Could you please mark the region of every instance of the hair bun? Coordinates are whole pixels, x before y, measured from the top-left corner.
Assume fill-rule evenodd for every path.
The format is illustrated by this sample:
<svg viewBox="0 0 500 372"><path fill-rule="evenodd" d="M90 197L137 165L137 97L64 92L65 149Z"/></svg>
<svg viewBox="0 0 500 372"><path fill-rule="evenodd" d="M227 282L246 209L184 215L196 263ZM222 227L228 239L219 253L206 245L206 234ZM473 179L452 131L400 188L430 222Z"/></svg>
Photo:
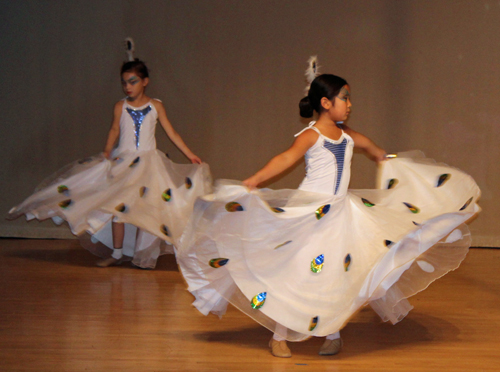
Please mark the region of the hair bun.
<svg viewBox="0 0 500 372"><path fill-rule="evenodd" d="M314 115L314 110L311 104L310 100L308 96L307 96L303 98L302 98L300 102L299 101L300 116L306 118L310 118Z"/></svg>

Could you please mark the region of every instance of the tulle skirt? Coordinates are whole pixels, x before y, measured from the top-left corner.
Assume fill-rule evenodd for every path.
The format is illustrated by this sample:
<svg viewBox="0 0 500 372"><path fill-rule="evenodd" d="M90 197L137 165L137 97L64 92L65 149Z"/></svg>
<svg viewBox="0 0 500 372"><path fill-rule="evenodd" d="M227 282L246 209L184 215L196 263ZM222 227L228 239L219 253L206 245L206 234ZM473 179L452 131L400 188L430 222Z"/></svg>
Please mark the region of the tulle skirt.
<svg viewBox="0 0 500 372"><path fill-rule="evenodd" d="M35 218L42 220L51 218L58 224L66 221L70 226L72 233L79 236L83 245L98 256L105 257L112 253L113 244L111 230L111 221L125 223L125 237L123 251L138 267L153 268L159 255L174 251L171 245L177 243L192 212L194 202L197 197L211 192L211 178L208 165L182 164L174 163L158 150L123 153L111 161L101 155L87 158L68 165L42 182L33 194L9 212L9 218L16 218L25 213L28 220Z"/></svg>
<svg viewBox="0 0 500 372"><path fill-rule="evenodd" d="M344 199L331 195L295 190L255 190L250 192L240 184L228 181L219 183L214 194L197 199L191 218L177 248L177 260L191 292L196 298L194 305L204 314L212 313L222 316L229 302L271 330L288 329L281 337L296 342L312 336L324 336L339 331L360 308L368 304L386 321L398 322L413 308L406 299L425 288L436 279L457 268L466 255L471 241L469 231L464 223L480 210L476 203L481 193L472 178L459 170L426 158L419 152L411 152L385 162L379 168L379 190L351 190Z"/></svg>

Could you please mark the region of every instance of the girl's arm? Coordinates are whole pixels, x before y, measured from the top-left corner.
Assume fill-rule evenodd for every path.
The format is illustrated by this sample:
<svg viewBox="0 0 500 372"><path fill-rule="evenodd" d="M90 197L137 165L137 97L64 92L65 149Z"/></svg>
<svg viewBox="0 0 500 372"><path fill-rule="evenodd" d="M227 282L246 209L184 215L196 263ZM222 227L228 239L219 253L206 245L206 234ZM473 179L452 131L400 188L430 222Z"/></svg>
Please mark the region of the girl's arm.
<svg viewBox="0 0 500 372"><path fill-rule="evenodd" d="M158 119L163 128L170 139L184 154L192 163L200 164L202 163L201 159L192 152L187 146L184 142L181 137L174 129L167 117L165 109L162 103L156 100L152 100L153 103L158 113Z"/></svg>
<svg viewBox="0 0 500 372"><path fill-rule="evenodd" d="M314 130L307 130L297 137L292 145L289 149L273 158L259 171L249 178L243 181L244 185L250 188L255 188L260 184L281 173L297 162L317 140L319 135Z"/></svg>
<svg viewBox="0 0 500 372"><path fill-rule="evenodd" d="M364 152L368 158L378 163L386 159L386 151L378 146L372 141L367 137L357 132L345 125L343 125L342 128L354 141L355 148L359 148L364 151Z"/></svg>
<svg viewBox="0 0 500 372"><path fill-rule="evenodd" d="M123 106L123 101L120 101L115 104L114 109L112 122L111 127L109 131L106 143L104 150L105 157L109 159L111 152L119 137L120 133L120 123L121 113Z"/></svg>

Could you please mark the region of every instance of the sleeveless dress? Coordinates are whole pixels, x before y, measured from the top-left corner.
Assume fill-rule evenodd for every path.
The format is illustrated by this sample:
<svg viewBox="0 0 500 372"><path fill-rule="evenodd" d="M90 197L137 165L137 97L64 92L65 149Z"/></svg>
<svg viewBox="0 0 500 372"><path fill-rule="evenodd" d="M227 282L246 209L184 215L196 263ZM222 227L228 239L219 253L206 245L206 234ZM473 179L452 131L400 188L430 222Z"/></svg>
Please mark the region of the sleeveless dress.
<svg viewBox="0 0 500 372"><path fill-rule="evenodd" d="M190 291L196 298L194 305L205 315L211 312L222 317L229 302L272 331L288 328L281 336L290 341L299 341L312 336L325 336L339 331L360 308L368 304L386 321L399 322L412 308L406 298L424 289L433 281L459 266L470 246L470 234L464 222L480 210L476 203L481 193L473 179L459 170L426 158L419 152L402 153L396 158L384 161L379 170L379 190L348 190L353 144L352 138L344 131L338 141L322 136L312 122L307 130L314 130L320 134L317 141L306 153L306 176L298 190L249 190L240 184L228 181L219 183L214 194L197 199L192 216L177 248L177 259Z"/></svg>
<svg viewBox="0 0 500 372"><path fill-rule="evenodd" d="M199 196L211 192L211 178L208 164L177 164L168 159L165 154L156 149L155 130L158 114L152 101L140 107L132 107L124 100L120 121L120 133L118 146L112 151L111 160L106 159L102 154L84 159L68 165L42 182L37 188L35 193L9 212L9 218L16 218L25 213L28 220L35 218L40 220L51 218L58 224L67 221L73 234L78 235L83 246L98 256L105 257L111 255L113 247L111 225L112 220L125 223L124 255L130 257L135 265L145 268L154 268L159 254L174 252L170 244L175 244L180 237L192 211L194 200Z"/></svg>

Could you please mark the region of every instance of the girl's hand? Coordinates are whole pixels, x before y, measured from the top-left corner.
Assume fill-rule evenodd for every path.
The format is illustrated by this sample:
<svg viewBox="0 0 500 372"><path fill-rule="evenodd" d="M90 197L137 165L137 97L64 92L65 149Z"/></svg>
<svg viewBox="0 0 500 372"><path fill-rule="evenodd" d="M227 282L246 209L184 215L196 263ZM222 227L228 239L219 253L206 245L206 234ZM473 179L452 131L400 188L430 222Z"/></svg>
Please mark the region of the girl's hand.
<svg viewBox="0 0 500 372"><path fill-rule="evenodd" d="M379 164L382 162L387 160L386 154L387 156L387 154L385 150L373 144L374 145L369 148L364 150L366 156L371 160Z"/></svg>
<svg viewBox="0 0 500 372"><path fill-rule="evenodd" d="M103 153L105 157L105 158L109 160L110 158L110 151L105 151L107 150L103 151Z"/></svg>
<svg viewBox="0 0 500 372"><path fill-rule="evenodd" d="M383 161L387 160L386 154L387 156L387 154L385 150L381 148L377 147L373 150L372 157L374 161L378 164L382 162Z"/></svg>
<svg viewBox="0 0 500 372"><path fill-rule="evenodd" d="M192 155L188 157L191 162L191 163L196 164L202 164L202 160L197 156L193 154Z"/></svg>
<svg viewBox="0 0 500 372"><path fill-rule="evenodd" d="M243 181L243 185L247 187L251 190L256 189L259 183L260 183L255 176L251 176L251 177Z"/></svg>

